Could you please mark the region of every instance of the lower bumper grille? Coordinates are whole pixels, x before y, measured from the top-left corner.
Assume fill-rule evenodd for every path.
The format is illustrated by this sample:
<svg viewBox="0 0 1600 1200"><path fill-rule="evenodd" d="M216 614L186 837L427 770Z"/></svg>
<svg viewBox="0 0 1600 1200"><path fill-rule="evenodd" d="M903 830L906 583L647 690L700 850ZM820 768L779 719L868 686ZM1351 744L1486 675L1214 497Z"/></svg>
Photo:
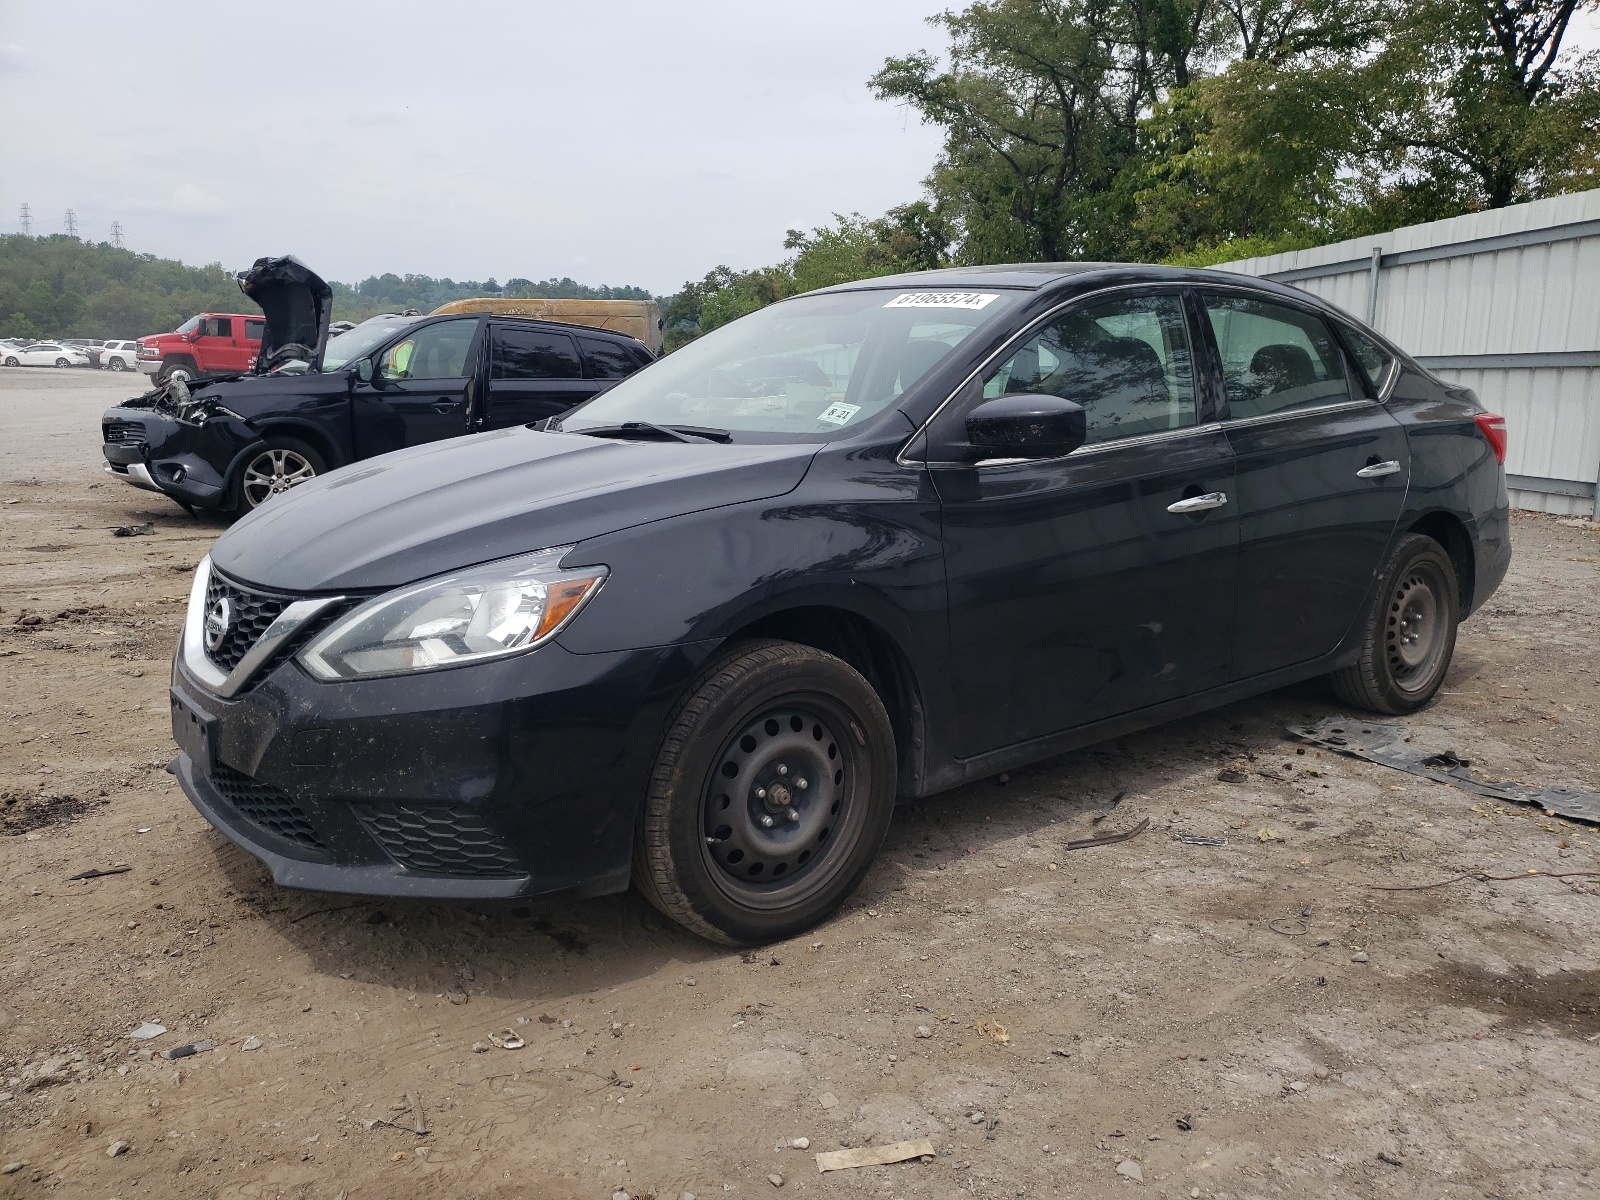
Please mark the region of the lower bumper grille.
<svg viewBox="0 0 1600 1200"><path fill-rule="evenodd" d="M511 877L527 874L526 869L475 812L446 806L400 805L382 806L354 805L353 810L368 832L391 858L407 869L426 874L456 876Z"/></svg>
<svg viewBox="0 0 1600 1200"><path fill-rule="evenodd" d="M146 440L145 428L142 424L122 421L106 421L102 425L103 442L120 445L138 445Z"/></svg>
<svg viewBox="0 0 1600 1200"><path fill-rule="evenodd" d="M284 792L219 763L213 767L209 780L223 798L247 820L283 840L313 850L321 851L325 849L321 838L303 810Z"/></svg>

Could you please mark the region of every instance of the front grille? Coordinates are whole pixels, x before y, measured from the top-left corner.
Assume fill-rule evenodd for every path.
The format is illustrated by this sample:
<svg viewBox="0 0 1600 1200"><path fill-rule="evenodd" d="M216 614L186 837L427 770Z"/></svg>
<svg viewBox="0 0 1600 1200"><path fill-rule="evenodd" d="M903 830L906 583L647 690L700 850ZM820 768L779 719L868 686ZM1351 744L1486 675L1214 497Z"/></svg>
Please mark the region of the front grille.
<svg viewBox="0 0 1600 1200"><path fill-rule="evenodd" d="M146 438L145 429L142 424L124 421L105 421L103 425L103 441L108 444L135 445L143 443Z"/></svg>
<svg viewBox="0 0 1600 1200"><path fill-rule="evenodd" d="M210 779L217 790L245 819L285 841L314 850L322 851L325 845L303 810L282 790L260 782L242 773L219 763L212 768Z"/></svg>
<svg viewBox="0 0 1600 1200"><path fill-rule="evenodd" d="M217 599L226 599L231 609L227 629L220 645L213 650L208 643L205 649L207 657L224 672L231 672L264 632L291 602L290 598L252 593L226 582L213 570L207 587L206 611L210 612Z"/></svg>
<svg viewBox="0 0 1600 1200"><path fill-rule="evenodd" d="M527 874L520 862L474 811L451 807L397 804L380 807L363 805L351 806L369 833L396 862L410 870L431 875L509 877Z"/></svg>

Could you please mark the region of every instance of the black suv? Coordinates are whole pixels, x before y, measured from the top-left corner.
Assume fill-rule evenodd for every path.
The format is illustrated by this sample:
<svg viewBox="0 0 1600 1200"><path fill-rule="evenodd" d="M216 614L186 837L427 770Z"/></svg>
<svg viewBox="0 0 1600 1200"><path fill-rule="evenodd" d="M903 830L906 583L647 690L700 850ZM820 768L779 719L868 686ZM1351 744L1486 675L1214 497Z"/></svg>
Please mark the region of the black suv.
<svg viewBox="0 0 1600 1200"><path fill-rule="evenodd" d="M106 471L135 485L167 494L184 507L248 512L278 494L332 469L382 453L471 432L523 425L562 413L654 360L650 350L631 337L603 330L485 314L425 316L414 313L381 315L329 338L332 292L326 283L293 257L260 260L239 278L242 291L263 307L267 327L253 373L219 379L191 389L175 380L107 411L101 420Z"/></svg>

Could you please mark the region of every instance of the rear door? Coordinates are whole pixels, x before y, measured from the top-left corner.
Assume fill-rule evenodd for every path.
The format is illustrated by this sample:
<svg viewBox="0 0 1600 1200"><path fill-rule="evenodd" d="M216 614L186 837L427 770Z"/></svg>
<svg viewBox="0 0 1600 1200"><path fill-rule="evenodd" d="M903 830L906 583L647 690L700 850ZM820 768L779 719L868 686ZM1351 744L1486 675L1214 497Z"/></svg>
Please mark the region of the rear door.
<svg viewBox="0 0 1600 1200"><path fill-rule="evenodd" d="M1241 542L1238 605L1233 627L1233 678L1242 679L1304 662L1332 651L1354 624L1395 530L1410 479L1410 458L1402 426L1365 389L1324 319L1311 309L1260 298L1257 292L1206 289L1201 298L1226 400L1223 427L1237 460L1237 495Z"/></svg>
<svg viewBox="0 0 1600 1200"><path fill-rule="evenodd" d="M467 433L466 398L478 358L478 317L460 317L417 327L377 355L373 383L358 389L356 397L357 450L362 457Z"/></svg>
<svg viewBox="0 0 1600 1200"><path fill-rule="evenodd" d="M483 428L505 428L529 423L557 415L604 389L606 383L587 377L573 337L565 332L518 324L490 322L491 343L487 414Z"/></svg>
<svg viewBox="0 0 1600 1200"><path fill-rule="evenodd" d="M1169 289L1085 298L1021 343L972 393L953 401L929 428L930 446L959 438L966 411L984 399L1011 393L1041 392L1076 400L1088 412L1089 441L1062 459L964 464L929 462L942 513L949 601L951 683L963 718L955 753L963 758L1215 687L1227 681L1238 542L1233 453L1213 414L1211 393L1195 386L1193 330L1180 292Z"/></svg>
<svg viewBox="0 0 1600 1200"><path fill-rule="evenodd" d="M266 324L264 319L246 318L244 322L244 337L241 344L244 352L244 365L242 369L248 370L252 368L259 354Z"/></svg>

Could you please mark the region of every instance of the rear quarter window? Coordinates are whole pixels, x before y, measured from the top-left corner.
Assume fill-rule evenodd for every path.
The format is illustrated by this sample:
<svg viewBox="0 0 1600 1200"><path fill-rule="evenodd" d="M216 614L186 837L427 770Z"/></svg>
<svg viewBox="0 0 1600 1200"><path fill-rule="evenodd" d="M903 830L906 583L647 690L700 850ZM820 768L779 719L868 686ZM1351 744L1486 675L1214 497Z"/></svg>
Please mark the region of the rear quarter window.
<svg viewBox="0 0 1600 1200"><path fill-rule="evenodd" d="M606 340L579 336L577 340L586 360L592 377L602 379L616 379L625 377L640 365L623 344Z"/></svg>
<svg viewBox="0 0 1600 1200"><path fill-rule="evenodd" d="M1373 339L1352 327L1341 323L1340 330L1349 349L1364 370L1376 395L1382 394L1390 379L1397 362L1394 356Z"/></svg>

